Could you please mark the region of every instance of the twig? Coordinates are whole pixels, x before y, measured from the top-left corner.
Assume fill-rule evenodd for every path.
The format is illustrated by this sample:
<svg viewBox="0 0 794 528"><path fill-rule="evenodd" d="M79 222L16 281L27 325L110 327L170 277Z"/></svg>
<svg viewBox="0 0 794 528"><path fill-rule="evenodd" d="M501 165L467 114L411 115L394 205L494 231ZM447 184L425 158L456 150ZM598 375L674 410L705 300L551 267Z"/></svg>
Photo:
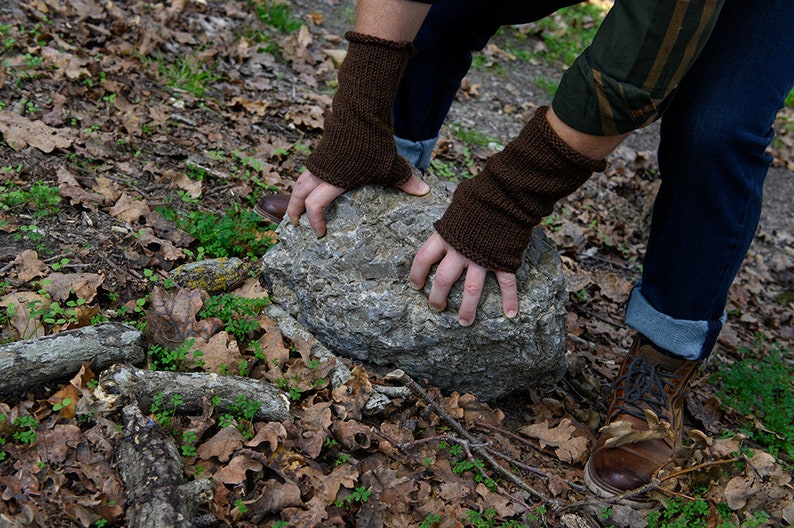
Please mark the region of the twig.
<svg viewBox="0 0 794 528"><path fill-rule="evenodd" d="M695 499L688 496L671 491L661 487L661 483L688 473L715 466L728 464L737 462L741 458L733 458L729 459L703 463L668 474L661 478L653 478L649 483L642 486L608 498L603 498L597 501L580 501L566 505L558 510L561 511L572 509L578 509L586 506L605 503L610 504L614 504L646 494L651 491L655 491Z"/></svg>
<svg viewBox="0 0 794 528"><path fill-rule="evenodd" d="M434 401L430 397L427 392L403 371L398 369L389 373L385 378L399 381L405 385L413 395L424 402L446 422L452 429L469 442L471 448L495 470L508 480L531 495L547 503L554 502L544 494L534 489L521 479L500 465L480 442L464 429L458 421L453 418Z"/></svg>

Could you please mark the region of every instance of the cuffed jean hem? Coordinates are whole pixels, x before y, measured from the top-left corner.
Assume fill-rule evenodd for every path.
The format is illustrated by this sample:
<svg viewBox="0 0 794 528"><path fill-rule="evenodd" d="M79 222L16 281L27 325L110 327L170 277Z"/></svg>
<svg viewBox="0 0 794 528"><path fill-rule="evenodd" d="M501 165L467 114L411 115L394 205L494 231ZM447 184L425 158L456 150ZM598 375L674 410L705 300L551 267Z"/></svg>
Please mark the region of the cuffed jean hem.
<svg viewBox="0 0 794 528"><path fill-rule="evenodd" d="M394 136L398 154L408 161L412 165L418 169L423 171L429 167L434 148L439 138L439 136L430 139L418 141L412 141Z"/></svg>
<svg viewBox="0 0 794 528"><path fill-rule="evenodd" d="M708 356L715 345L721 329L726 320L726 313L719 320L707 321L685 320L675 319L656 310L641 293L641 280L634 288L631 294L626 312L626 324L639 332L658 346L673 354L689 360L696 360L703 359Z"/></svg>

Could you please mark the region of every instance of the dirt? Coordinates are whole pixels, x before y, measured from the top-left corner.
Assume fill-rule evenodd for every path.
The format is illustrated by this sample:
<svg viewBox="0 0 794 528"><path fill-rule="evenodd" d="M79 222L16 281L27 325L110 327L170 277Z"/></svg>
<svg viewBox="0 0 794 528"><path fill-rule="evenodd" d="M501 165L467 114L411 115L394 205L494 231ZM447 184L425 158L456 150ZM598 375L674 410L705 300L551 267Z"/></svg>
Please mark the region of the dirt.
<svg viewBox="0 0 794 528"><path fill-rule="evenodd" d="M5 111L51 128L52 135L69 139L68 146L50 148L40 142L17 150L0 140L0 178L6 190L29 189L36 182L59 188L61 201L55 214L43 215L36 204L20 204L0 213L0 279L7 281L2 295L35 295L66 258L60 273L102 276L89 306L107 319L134 324L142 320L133 309L179 265L192 261L202 245L153 212L163 205L179 212L248 210L260 195L289 190L321 129L321 117L334 90L335 68L324 49L344 49L343 33L351 23L353 1L294 2L292 8L305 22L304 30L284 34L268 30L246 3L96 3L90 0L11 2L0 5L0 24L8 26L0 58L0 99ZM582 460L566 461L551 444L532 436L515 441L524 426L544 424L560 435L568 422L576 430L564 438L592 440L605 412L611 383L633 336L621 321L629 287L639 276L653 194L658 185L655 154L658 125L636 132L610 158L610 166L562 203L543 226L559 248L569 287L568 372L558 384L493 402L472 402L427 387L440 404L462 421L473 408L492 418L492 427L467 425L472 432L547 475L542 479L530 470L515 471L560 505L541 522L558 527L567 508L592 525L640 526L648 513L615 507L611 522L598 517L604 507L582 488ZM381 415L361 417L355 405L323 386L313 390L311 373L289 341L281 344L283 376L294 373L307 385L284 434L257 448L271 457L268 466L221 485L207 508L223 526L274 526L288 520L291 526L374 526L388 514L376 508L382 497L407 527L442 513L443 526L475 525L464 512L498 507L498 521L518 520L538 527L534 498L514 487L503 493L488 492L470 471L463 476L449 472L453 456L425 439L437 435L455 443L438 413L412 398L396 401ZM703 430L713 449L728 444L717 437L757 419L720 406L712 374L742 358L748 346L762 359L770 348L755 342L776 343L790 361L794 335L794 236L791 109L785 109L775 126L781 137L771 150L776 161L767 181L761 227L728 299L729 320L714 354L690 394L687 426ZM103 481L119 483L111 464L118 414L100 414L85 423L59 416L46 401L63 386L55 382L19 399L1 403L4 415L35 413L43 424L79 424L79 446L104 446L93 473L85 465L67 466L67 460L42 468L35 447L5 446L12 458L0 462L0 479L9 490L0 499L1 522L41 524L50 516L58 526L90 526L104 518L113 526L124 526L124 494ZM524 63L504 51L512 44L497 39L483 54L485 66L471 70L442 134L433 171L450 166L460 178L478 172L494 147L465 144L454 129L478 130L502 145L517 134L534 108L551 100L538 79L560 77L562 65L548 62ZM168 85L166 67L182 59L215 64L215 79L202 96ZM736 507L737 520L767 510L780 521L780 501L755 489L748 505ZM177 429L202 431L196 446L208 444L220 431L198 417L181 417ZM371 446L333 446L334 432L359 424ZM226 458L188 459L186 479L195 477L199 463L228 477L232 448ZM675 480L666 497L686 496L699 481L690 475ZM707 491L713 505L724 500L724 484L741 472L735 469ZM369 505L346 498L364 482L375 493ZM316 505L323 489L337 489L343 505ZM27 270L19 259L24 249L35 251L39 272ZM385 383L379 376L358 365L356 383ZM300 437L326 447L313 457L300 449ZM286 501L278 511L267 511L261 499L270 494ZM19 328L4 324L2 339L20 339ZM238 355L257 366L246 338ZM389 477L411 492L387 494ZM273 382L278 373L259 364L257 373ZM22 135L32 143L45 141L28 126ZM318 425L323 412L333 407L333 424ZM259 224L260 239L275 236L267 225ZM373 431L406 436L388 442ZM308 520L309 514L330 516L317 525ZM256 31L269 35L269 42L255 43ZM287 488L293 478L311 491ZM271 53L257 51L271 43L280 49ZM63 329L57 325L42 324L47 333ZM23 480L37 493L21 493ZM250 424L259 431L275 424ZM423 466L423 457L433 457L433 465ZM351 465L335 463L352 456Z"/></svg>

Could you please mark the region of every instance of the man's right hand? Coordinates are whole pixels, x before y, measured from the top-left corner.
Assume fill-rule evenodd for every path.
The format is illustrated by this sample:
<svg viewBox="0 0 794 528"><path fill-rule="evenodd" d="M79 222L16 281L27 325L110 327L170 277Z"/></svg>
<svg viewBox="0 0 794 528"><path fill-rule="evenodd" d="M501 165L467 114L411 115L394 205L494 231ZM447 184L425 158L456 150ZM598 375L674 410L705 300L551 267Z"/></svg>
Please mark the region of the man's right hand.
<svg viewBox="0 0 794 528"><path fill-rule="evenodd" d="M323 210L328 206L339 196L344 193L345 189L323 181L307 170L299 176L293 189L287 211L291 224L297 225L302 214L306 212L310 225L320 238L326 234L326 223ZM428 194L430 190L429 186L418 177L417 171L413 171L409 181L397 187L409 195L422 196Z"/></svg>

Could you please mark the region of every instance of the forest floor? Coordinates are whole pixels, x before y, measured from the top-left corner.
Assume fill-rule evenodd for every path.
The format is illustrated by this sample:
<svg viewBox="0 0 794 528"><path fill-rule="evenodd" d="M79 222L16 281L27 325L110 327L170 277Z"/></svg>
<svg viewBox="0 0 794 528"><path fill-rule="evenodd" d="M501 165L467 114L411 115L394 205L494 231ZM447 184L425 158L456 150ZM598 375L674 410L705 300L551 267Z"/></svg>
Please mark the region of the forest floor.
<svg viewBox="0 0 794 528"><path fill-rule="evenodd" d="M365 366L340 358L354 373L344 386L335 390L301 343L289 341L260 311L266 295L255 275L213 297L173 286L173 269L202 259L234 256L251 263L274 243L278 234L250 212L261 195L289 190L322 129L322 116L333 95L337 62L346 47L342 34L353 23L353 2L325 0L277 5L244 1L101 2L97 0L9 0L0 6L0 324L3 343L38 337L101 321L120 321L147 331L147 368L207 370L262 379L280 386L293 400L289 421L258 423L243 412L219 415L207 401L200 416L144 408L173 435L184 457L186 480L213 478L216 493L201 509L220 526L500 527L535 526L777 526L794 523L791 480L794 447L792 380L794 369L794 156L794 110L780 112L762 220L755 241L729 295L725 330L687 398L686 428L701 431L683 466L663 475L650 494L661 502L645 511L597 500L583 487L582 469L606 410L611 384L633 336L621 318L630 287L639 278L653 197L659 183L656 159L657 125L637 132L609 158L609 167L560 204L543 225L559 249L569 288L568 371L556 384L489 402L425 386L433 403L399 396L374 412L363 408L374 386L394 384ZM122 431L119 412L97 401L95 374L87 364L82 371L0 402L0 526L126 526L127 500L114 453ZM553 26L508 27L477 57L442 134L431 170L441 178L457 179L478 173L488 155L515 136L537 106L546 103L565 66L546 54L548 33L563 40L576 29L560 17ZM173 352L154 345L169 323L184 326L215 315L224 322L204 338L200 362L193 342ZM201 295L205 311L153 315L152 290L161 284L172 297ZM481 453L491 453L514 479L492 467ZM474 442L454 430L459 423Z"/></svg>

